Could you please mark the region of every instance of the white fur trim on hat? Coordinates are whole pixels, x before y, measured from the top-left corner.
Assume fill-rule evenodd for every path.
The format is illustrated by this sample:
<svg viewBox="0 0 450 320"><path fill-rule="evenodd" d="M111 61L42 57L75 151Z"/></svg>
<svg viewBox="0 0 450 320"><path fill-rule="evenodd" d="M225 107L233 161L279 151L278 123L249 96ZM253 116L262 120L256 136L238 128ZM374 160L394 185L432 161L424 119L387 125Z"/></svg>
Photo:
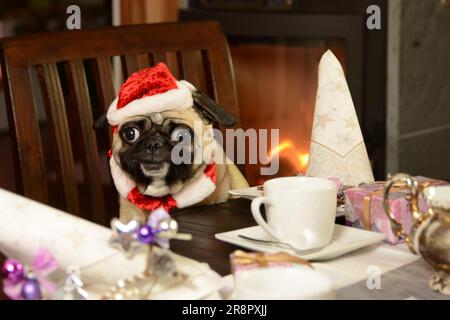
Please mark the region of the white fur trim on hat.
<svg viewBox="0 0 450 320"><path fill-rule="evenodd" d="M122 124L127 119L134 116L170 110L182 110L193 106L193 100L191 91L195 90L195 87L187 81L181 80L183 81L176 81L178 88L167 91L163 93L151 96L145 96L139 99L133 100L120 109L117 109L117 104L118 98L114 99L109 108L107 114L107 120L111 126L116 126Z"/></svg>

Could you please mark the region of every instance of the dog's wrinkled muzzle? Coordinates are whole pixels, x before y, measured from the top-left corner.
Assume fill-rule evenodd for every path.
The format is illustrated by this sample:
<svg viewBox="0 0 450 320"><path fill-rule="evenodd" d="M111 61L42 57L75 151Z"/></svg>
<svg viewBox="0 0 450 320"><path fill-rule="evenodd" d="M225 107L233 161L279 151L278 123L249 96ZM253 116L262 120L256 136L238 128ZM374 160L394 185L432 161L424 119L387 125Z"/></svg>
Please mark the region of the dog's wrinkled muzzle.
<svg viewBox="0 0 450 320"><path fill-rule="evenodd" d="M165 162L169 162L171 154L171 147L163 138L157 137L153 137L146 140L142 148L135 154L135 159L141 163L145 165L160 165Z"/></svg>

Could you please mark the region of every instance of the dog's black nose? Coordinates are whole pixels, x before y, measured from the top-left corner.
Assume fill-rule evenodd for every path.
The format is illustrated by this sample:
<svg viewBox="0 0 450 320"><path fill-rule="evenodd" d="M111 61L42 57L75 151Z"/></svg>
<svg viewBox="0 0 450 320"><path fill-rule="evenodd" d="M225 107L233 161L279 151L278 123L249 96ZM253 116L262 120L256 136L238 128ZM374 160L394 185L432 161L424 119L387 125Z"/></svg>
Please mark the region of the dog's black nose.
<svg viewBox="0 0 450 320"><path fill-rule="evenodd" d="M149 141L146 143L146 147L152 151L155 151L162 148L164 145L165 144L161 141L155 140L151 140L153 141Z"/></svg>
<svg viewBox="0 0 450 320"><path fill-rule="evenodd" d="M142 156L144 161L148 161L159 162L167 160L168 157L170 157L170 149L165 141L161 138L157 137L154 137L147 140L144 145L145 148L141 151L145 152Z"/></svg>

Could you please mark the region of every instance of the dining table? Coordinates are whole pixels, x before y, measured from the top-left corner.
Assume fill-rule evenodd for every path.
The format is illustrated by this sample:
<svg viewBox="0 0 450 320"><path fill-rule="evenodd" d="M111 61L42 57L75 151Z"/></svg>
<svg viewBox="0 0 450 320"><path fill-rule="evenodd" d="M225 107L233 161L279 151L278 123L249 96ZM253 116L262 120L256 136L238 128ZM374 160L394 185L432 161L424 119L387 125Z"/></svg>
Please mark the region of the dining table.
<svg viewBox="0 0 450 320"><path fill-rule="evenodd" d="M181 230L179 231L192 234L192 241L175 241L171 244L173 251L180 254L196 260L208 263L211 268L223 276L229 274L231 270L229 257L232 252L239 249L237 246L220 241L215 238L215 234L257 225L250 210L250 205L251 201L245 198L236 198L220 204L200 206L181 209L173 214L174 218L178 221ZM345 217L340 216L336 218L338 224L345 224Z"/></svg>
<svg viewBox="0 0 450 320"><path fill-rule="evenodd" d="M222 276L229 274L230 270L229 255L238 248L233 245L217 240L214 235L219 232L223 232L255 225L253 218L250 211L250 201L243 198L238 198L222 203L211 205L196 206L177 210L172 215L177 221L180 228L180 232L192 234L192 241L172 241L171 248L174 252L195 260L208 263L210 267ZM4 263L5 257L0 251L0 265ZM0 299L7 299L2 290L0 290Z"/></svg>
<svg viewBox="0 0 450 320"><path fill-rule="evenodd" d="M325 270L338 284L337 299L446 299L450 297L438 294L430 290L427 285L429 277L433 274L432 270L422 259L409 253L405 244L393 246L386 243L381 243L368 248L364 248L328 262L313 264L320 271ZM250 205L251 201L244 198L235 198L223 203L211 205L196 206L180 209L171 214L178 221L180 232L192 234L192 241L172 241L171 250L178 254L198 261L207 263L211 268L230 282L231 276L230 254L236 250L243 248L215 239L216 234L257 225L251 214ZM366 269L372 265L379 266L382 273L382 280L383 290L372 290L368 289ZM336 217L336 224L345 225L345 216ZM0 264L6 258L0 253ZM6 299L5 295L0 291L0 299Z"/></svg>

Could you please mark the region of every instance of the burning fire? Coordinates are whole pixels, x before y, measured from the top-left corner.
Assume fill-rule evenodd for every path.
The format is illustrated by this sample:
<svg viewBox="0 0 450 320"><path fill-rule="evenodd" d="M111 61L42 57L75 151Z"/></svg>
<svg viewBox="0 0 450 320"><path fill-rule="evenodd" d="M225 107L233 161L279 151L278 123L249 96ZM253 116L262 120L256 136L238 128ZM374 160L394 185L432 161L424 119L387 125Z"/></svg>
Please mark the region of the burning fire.
<svg viewBox="0 0 450 320"><path fill-rule="evenodd" d="M291 142L292 141L286 141L284 142L283 142L271 150L270 151L268 154L268 157L271 158L274 154L278 154L282 151L293 146Z"/></svg>
<svg viewBox="0 0 450 320"><path fill-rule="evenodd" d="M309 158L309 154L307 151L306 153L298 152L294 145L291 141L287 140L285 140L277 146L270 150L268 154L269 159L273 157L273 155L278 154L280 154L283 150L289 151L287 155L289 159L290 159L294 158L289 155L293 152L296 156L296 160L294 164L300 172L305 173L308 164Z"/></svg>
<svg viewBox="0 0 450 320"><path fill-rule="evenodd" d="M306 168L308 164L309 158L309 153L298 153L298 159L302 168L306 169Z"/></svg>

